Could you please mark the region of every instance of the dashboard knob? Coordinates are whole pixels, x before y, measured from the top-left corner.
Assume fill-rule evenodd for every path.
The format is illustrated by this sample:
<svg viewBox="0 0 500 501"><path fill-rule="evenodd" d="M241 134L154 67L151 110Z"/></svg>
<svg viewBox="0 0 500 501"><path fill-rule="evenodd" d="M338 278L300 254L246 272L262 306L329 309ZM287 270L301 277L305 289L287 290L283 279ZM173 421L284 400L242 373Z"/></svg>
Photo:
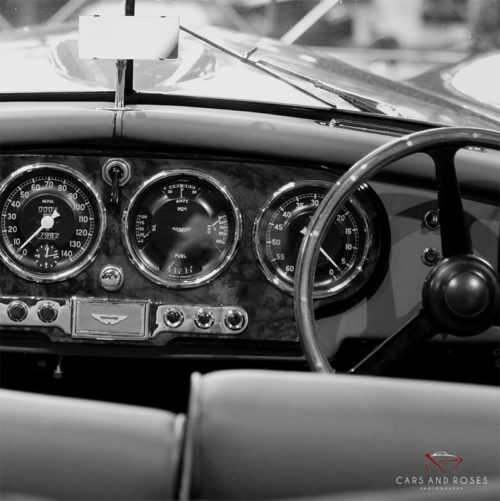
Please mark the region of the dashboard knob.
<svg viewBox="0 0 500 501"><path fill-rule="evenodd" d="M123 269L119 266L109 264L104 266L100 272L99 277L99 281L102 288L107 291L112 292L119 290L123 285L125 280L124 275Z"/></svg>
<svg viewBox="0 0 500 501"><path fill-rule="evenodd" d="M434 248L425 248L422 254L421 259L422 257L422 262L427 266L431 267L436 265L441 259L441 257L438 251Z"/></svg>
<svg viewBox="0 0 500 501"><path fill-rule="evenodd" d="M238 309L233 309L228 311L225 317L225 323L227 327L231 330L241 330L245 325L245 317L242 311Z"/></svg>
<svg viewBox="0 0 500 501"><path fill-rule="evenodd" d="M20 301L14 301L9 304L7 309L7 313L10 319L15 322L21 322L27 317L28 313L28 307L24 302Z"/></svg>
<svg viewBox="0 0 500 501"><path fill-rule="evenodd" d="M194 322L197 327L203 329L208 329L214 325L215 319L214 313L210 309L206 308L199 308L194 316Z"/></svg>
<svg viewBox="0 0 500 501"><path fill-rule="evenodd" d="M169 308L164 314L164 321L167 326L171 328L177 328L183 323L184 319L184 314L180 309L176 308Z"/></svg>
<svg viewBox="0 0 500 501"><path fill-rule="evenodd" d="M53 322L57 319L58 315L58 308L51 303L43 303L39 308L37 313L40 320L45 323L49 323Z"/></svg>

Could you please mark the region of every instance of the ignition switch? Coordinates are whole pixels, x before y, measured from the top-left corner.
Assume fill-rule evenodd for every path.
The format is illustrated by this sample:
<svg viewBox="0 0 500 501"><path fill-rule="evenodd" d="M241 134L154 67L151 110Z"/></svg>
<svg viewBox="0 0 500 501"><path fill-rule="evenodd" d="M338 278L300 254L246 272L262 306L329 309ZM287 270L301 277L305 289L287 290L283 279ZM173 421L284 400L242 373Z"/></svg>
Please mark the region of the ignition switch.
<svg viewBox="0 0 500 501"><path fill-rule="evenodd" d="M130 166L123 159L110 159L103 167L102 173L104 181L111 187L109 202L112 209L119 206L119 200L120 188L124 186L130 179L131 175Z"/></svg>

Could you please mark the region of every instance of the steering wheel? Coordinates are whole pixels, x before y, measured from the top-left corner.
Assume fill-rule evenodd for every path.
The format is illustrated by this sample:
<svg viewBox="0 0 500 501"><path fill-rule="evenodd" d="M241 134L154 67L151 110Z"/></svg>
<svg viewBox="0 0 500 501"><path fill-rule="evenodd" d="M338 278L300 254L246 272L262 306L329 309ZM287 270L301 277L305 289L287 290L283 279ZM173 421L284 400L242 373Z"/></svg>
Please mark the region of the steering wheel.
<svg viewBox="0 0 500 501"><path fill-rule="evenodd" d="M441 243L443 259L430 271L423 284L421 305L418 313L395 333L390 336L348 372L360 374L376 374L382 371L393 361L401 357L416 344L427 340L439 332L460 336L473 336L499 323L500 311L500 277L490 264L480 257L474 254L465 222L460 191L456 176L455 157L458 150L466 146L474 146L500 149L500 133L480 129L451 127L423 131L399 138L375 150L357 162L336 182L314 214L302 243L297 260L294 302L295 315L300 341L311 370L326 373L336 372L321 349L315 333L315 322L312 295L316 265L321 244L338 211L360 184L367 181L389 164L418 152L426 153L432 158L435 168L439 210Z"/></svg>

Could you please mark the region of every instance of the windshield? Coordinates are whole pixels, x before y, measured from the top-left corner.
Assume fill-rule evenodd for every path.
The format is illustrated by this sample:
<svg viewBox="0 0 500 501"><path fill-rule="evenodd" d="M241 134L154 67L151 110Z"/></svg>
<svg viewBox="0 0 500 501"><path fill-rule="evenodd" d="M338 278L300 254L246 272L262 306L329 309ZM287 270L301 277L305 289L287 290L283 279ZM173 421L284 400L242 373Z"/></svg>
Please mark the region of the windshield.
<svg viewBox="0 0 500 501"><path fill-rule="evenodd" d="M145 94L176 95L311 107L365 111L447 124L482 125L500 122L499 90L500 86L500 0L136 0L135 16L179 16L181 25L178 59L162 61L134 61L133 91ZM125 15L126 2L111 0L0 0L0 62L2 66L0 92L4 94L114 91L116 68L113 60L79 59L78 19L81 15Z"/></svg>

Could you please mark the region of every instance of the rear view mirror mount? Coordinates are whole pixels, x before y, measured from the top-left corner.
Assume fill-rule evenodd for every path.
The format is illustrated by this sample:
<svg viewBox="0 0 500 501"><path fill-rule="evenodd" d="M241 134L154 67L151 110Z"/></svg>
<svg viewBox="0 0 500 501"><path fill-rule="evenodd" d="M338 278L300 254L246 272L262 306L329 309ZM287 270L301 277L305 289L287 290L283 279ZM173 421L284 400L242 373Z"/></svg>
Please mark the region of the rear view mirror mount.
<svg viewBox="0 0 500 501"><path fill-rule="evenodd" d="M179 18L163 16L137 16L96 15L92 16L81 16L79 20L79 56L83 59L99 59L116 60L116 85L114 110L124 110L125 88L125 78L127 66L126 60L162 60L178 58L179 35Z"/></svg>

